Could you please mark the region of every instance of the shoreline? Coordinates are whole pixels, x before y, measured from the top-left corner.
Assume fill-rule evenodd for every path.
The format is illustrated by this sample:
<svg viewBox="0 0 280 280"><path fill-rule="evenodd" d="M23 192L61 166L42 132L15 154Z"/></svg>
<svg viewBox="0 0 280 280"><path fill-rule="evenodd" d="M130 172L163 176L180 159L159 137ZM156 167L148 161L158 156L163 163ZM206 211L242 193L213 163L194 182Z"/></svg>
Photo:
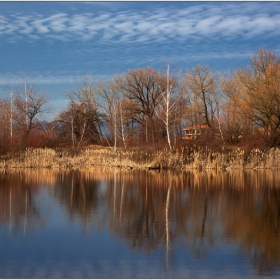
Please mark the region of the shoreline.
<svg viewBox="0 0 280 280"><path fill-rule="evenodd" d="M38 148L32 149L30 148L15 155L0 158L0 168L5 169L28 168L47 168L54 169L77 168L88 168L97 167L129 169L168 170L186 171L191 170L234 170L257 169L280 169L280 149L276 148L272 148L266 151L262 151L258 149L254 149L247 153L243 150L237 149L229 151L218 152L214 151L209 148L191 149L183 149L172 152L167 150L149 151L143 151L131 150L129 151L117 150L115 154L112 150L104 148L89 148L82 150L77 154L73 156L70 152L62 152L55 149L46 148L44 149Z"/></svg>

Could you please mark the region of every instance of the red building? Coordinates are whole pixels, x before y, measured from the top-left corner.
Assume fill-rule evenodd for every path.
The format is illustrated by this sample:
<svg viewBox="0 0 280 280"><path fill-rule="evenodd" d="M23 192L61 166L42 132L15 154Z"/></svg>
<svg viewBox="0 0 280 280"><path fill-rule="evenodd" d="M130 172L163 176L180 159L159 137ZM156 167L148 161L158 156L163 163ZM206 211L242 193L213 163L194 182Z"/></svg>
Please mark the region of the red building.
<svg viewBox="0 0 280 280"><path fill-rule="evenodd" d="M184 133L182 139L187 140L192 140L197 138L201 136L202 135L207 135L209 131L209 126L206 124L202 125L195 125L186 127L183 129Z"/></svg>

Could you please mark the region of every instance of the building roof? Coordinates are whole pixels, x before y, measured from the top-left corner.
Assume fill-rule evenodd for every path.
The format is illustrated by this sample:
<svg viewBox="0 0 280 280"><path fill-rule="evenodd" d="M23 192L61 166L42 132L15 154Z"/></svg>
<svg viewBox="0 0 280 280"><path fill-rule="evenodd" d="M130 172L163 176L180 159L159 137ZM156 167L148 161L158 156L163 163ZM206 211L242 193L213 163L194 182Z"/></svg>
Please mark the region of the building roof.
<svg viewBox="0 0 280 280"><path fill-rule="evenodd" d="M188 126L184 128L183 129L183 130L198 129L205 129L210 127L206 124L198 124L200 125L196 125Z"/></svg>

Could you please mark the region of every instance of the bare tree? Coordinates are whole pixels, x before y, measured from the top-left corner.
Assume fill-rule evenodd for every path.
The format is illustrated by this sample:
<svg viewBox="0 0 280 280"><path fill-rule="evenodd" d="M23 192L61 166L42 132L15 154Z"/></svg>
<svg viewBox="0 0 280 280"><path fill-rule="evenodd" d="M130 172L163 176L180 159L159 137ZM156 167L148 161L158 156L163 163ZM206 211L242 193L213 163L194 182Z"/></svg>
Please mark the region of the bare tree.
<svg viewBox="0 0 280 280"><path fill-rule="evenodd" d="M256 125L262 129L257 130L269 145L280 145L280 96L279 92L280 84L280 60L274 51L268 51L264 49L259 49L258 53L252 58L250 67L237 69L234 73L233 78L224 79L223 84L223 91L232 101L239 110Z"/></svg>
<svg viewBox="0 0 280 280"><path fill-rule="evenodd" d="M114 152L116 152L117 146L117 140L121 139L122 142L125 149L127 148L127 139L129 135L129 127L132 122L131 104L124 94L123 84L124 82L124 77L121 75L112 78L107 82L101 81L96 89L97 93L101 98L101 102L99 103L99 107L103 110L106 120L107 126L114 143Z"/></svg>
<svg viewBox="0 0 280 280"><path fill-rule="evenodd" d="M164 89L162 89L162 102L160 103L158 108L156 108L155 113L156 111L158 117L162 120L165 126L168 144L171 151L173 150L170 137L172 123L175 123L175 119L171 120L172 113L176 112L176 107L175 107L177 103L180 99L181 97L180 95L173 98L174 93L173 89L176 81L175 79L170 77L169 70L169 65L167 65L166 81L166 85ZM162 114L162 116L160 113L158 109L159 107Z"/></svg>
<svg viewBox="0 0 280 280"><path fill-rule="evenodd" d="M119 133L119 137L120 137L123 143L125 149L127 149L127 145L128 145L127 141L130 135L130 129L132 122L130 107L130 106L129 102L125 99L123 94L122 92L120 99L118 103L118 108L117 106L118 112L117 117L117 124Z"/></svg>
<svg viewBox="0 0 280 280"><path fill-rule="evenodd" d="M198 124L205 123L210 127L214 120L214 115L217 107L216 100L216 81L210 69L206 66L201 66L197 65L194 69L186 72L184 86L184 90L187 96L189 102L192 115L191 122L197 125Z"/></svg>
<svg viewBox="0 0 280 280"><path fill-rule="evenodd" d="M100 108L103 110L106 120L107 126L110 132L110 133L114 140L114 149L113 147L114 152L116 152L117 146L117 104L119 97L119 93L116 86L115 79L116 78L112 78L108 83L101 81L98 86L96 90L98 95L102 98L102 100L99 104Z"/></svg>
<svg viewBox="0 0 280 280"><path fill-rule="evenodd" d="M57 133L61 137L65 139L71 139L73 152L75 153L76 149L79 149L82 142L85 141L89 143L101 143L101 134L100 127L102 123L101 115L98 109L95 93L95 89L92 82L91 78L87 77L83 82L83 87L82 87L76 91L72 90L67 92L66 95L69 100L68 107L58 115L57 119L55 120Z"/></svg>
<svg viewBox="0 0 280 280"><path fill-rule="evenodd" d="M165 87L165 81L160 73L149 67L143 69L137 69L129 71L125 76L123 85L123 89L125 93L125 97L132 101L134 106L130 108L134 111L134 120L141 125L145 132L145 139L147 144L150 139L154 142L155 140L155 131L154 122L155 110L162 100L162 92Z"/></svg>
<svg viewBox="0 0 280 280"><path fill-rule="evenodd" d="M13 119L14 103L13 90L10 90L10 138L12 142L13 136Z"/></svg>
<svg viewBox="0 0 280 280"><path fill-rule="evenodd" d="M32 89L28 90L30 91L24 93L24 97L23 98L22 93L18 93L17 97L15 99L14 103L17 109L18 110L25 115L27 122L25 128L26 126L26 133L27 137L28 135L33 128L37 125L39 121L38 117L41 113L46 112L44 106L47 102L47 96ZM17 122L20 122L24 127L24 125L21 120L17 119Z"/></svg>

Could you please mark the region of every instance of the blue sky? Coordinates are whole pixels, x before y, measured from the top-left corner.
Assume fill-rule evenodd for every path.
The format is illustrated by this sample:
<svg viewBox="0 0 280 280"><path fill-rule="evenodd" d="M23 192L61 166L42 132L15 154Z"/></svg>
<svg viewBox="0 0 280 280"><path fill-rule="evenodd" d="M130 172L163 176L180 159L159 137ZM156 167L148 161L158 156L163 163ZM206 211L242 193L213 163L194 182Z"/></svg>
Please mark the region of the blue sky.
<svg viewBox="0 0 280 280"><path fill-rule="evenodd" d="M157 70L165 70L167 60L172 70L185 72L187 68L191 68L198 64L208 65L213 71L221 71L232 70L249 64L249 60L256 52L259 47L274 50L280 55L280 2L166 2L162 1L152 2L103 2L0 2L0 96L7 97L9 93L8 88L23 85L24 76L40 92L46 93L49 97L51 106L55 113L66 105L64 94L69 90L82 86L82 78L89 74L93 76L94 81L105 80L116 74L126 73L128 70L150 66Z"/></svg>

